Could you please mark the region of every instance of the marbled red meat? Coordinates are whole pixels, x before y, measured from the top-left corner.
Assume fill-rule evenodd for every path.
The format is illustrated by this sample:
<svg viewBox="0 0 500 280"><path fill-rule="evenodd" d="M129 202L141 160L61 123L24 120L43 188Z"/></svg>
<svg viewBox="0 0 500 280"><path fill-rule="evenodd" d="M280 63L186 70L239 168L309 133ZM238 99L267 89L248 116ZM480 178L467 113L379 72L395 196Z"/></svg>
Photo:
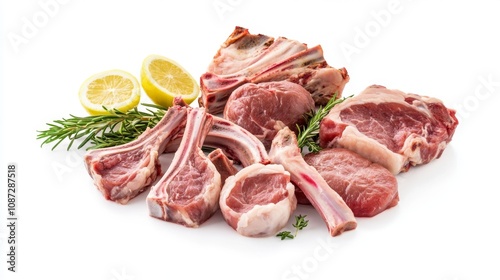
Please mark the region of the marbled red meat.
<svg viewBox="0 0 500 280"><path fill-rule="evenodd" d="M336 191L344 200L356 217L371 217L376 215L387 209L397 205L399 200L398 191L398 184L396 178L390 171L378 164L372 162L349 150L341 148L331 148L329 149L323 149L317 153L310 153L304 156L305 161L316 169L321 175L332 189Z"/></svg>
<svg viewBox="0 0 500 280"><path fill-rule="evenodd" d="M440 157L447 145L451 141L458 123L454 110L445 107L442 101L435 98L388 89L382 86L374 85L367 88L359 94L334 107L322 121L320 127L320 146L325 147L343 147L351 150L374 162L378 163L390 170L394 174L408 170L411 166L428 163L432 160Z"/></svg>
<svg viewBox="0 0 500 280"><path fill-rule="evenodd" d="M315 168L307 164L304 159L298 146L296 136L287 126L279 131L272 143L269 155L272 163L281 164L291 175L291 182L300 189L322 217L331 235L336 236L346 231L355 229L358 224L352 211L346 204L340 195L333 190Z"/></svg>
<svg viewBox="0 0 500 280"><path fill-rule="evenodd" d="M232 93L227 102L223 114L225 119L229 120L244 128L250 132L263 142L265 147L269 148L272 140L278 131L286 125L295 132L297 131L297 125L302 125L305 121L305 114L312 112L315 108L315 104L309 92L299 85L288 81L277 81L279 82L248 83L239 87Z"/></svg>
<svg viewBox="0 0 500 280"><path fill-rule="evenodd" d="M256 83L286 80L296 83L304 87L312 96L317 105L325 104L337 92L337 98L341 96L344 86L350 80L346 68L337 69L329 66L323 55L323 49L320 45L310 48L304 43L282 37L275 38L261 34L255 35L250 33L247 28L236 27L232 33L220 47L206 71L200 78L201 96L198 101L201 107L207 108L210 113L215 114L222 113L227 100L234 90L245 83Z"/></svg>

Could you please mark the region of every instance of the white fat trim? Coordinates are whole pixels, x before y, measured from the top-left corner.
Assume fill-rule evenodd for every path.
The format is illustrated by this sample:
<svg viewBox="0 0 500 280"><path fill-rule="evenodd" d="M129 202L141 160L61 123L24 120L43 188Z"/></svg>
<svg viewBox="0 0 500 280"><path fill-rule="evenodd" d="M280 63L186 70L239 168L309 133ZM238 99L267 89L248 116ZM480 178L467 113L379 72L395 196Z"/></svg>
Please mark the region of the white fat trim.
<svg viewBox="0 0 500 280"><path fill-rule="evenodd" d="M343 132L341 137L337 140L338 145L356 152L364 157L385 167L393 174L398 174L406 162L405 157L390 150L385 146L361 133L353 126L347 126Z"/></svg>

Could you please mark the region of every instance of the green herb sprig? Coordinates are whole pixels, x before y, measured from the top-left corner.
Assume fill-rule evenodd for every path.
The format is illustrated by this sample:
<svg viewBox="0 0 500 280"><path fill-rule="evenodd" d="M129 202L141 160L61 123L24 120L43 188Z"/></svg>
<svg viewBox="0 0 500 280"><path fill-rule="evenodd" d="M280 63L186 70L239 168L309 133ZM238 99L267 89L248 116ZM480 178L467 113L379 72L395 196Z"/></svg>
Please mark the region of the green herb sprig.
<svg viewBox="0 0 500 280"><path fill-rule="evenodd" d="M308 216L306 215L297 215L299 216L295 216L295 223L291 225L295 228L295 232L293 234L289 231L283 231L279 232L276 236L281 238L281 240L289 239L293 239L297 236L298 232L308 226L308 220L304 219Z"/></svg>
<svg viewBox="0 0 500 280"><path fill-rule="evenodd" d="M318 143L318 138L321 120L328 115L330 111L334 106L343 102L347 98L336 99L337 94L334 95L323 108L321 105L315 112L310 113L306 115L307 124L303 126L298 126L298 133L297 137L298 143L299 148L304 149L302 148L307 147L310 152L318 152L321 148ZM346 97L348 98L352 96Z"/></svg>
<svg viewBox="0 0 500 280"><path fill-rule="evenodd" d="M48 129L38 131L37 139L44 139L41 145L53 143L52 151L65 139L70 139L67 149L68 151L73 145L75 140L79 139L83 139L77 148L80 149L84 147L88 149L94 149L108 147L128 143L135 139L140 135L149 127L155 126L161 119L164 115L167 109L163 107L151 104L141 104L147 108L146 111L141 111L137 108L124 112L114 109L108 109L103 106L110 114L108 115L103 115L79 117L72 115L68 118L64 118L60 120L56 120L51 123L47 123Z"/></svg>

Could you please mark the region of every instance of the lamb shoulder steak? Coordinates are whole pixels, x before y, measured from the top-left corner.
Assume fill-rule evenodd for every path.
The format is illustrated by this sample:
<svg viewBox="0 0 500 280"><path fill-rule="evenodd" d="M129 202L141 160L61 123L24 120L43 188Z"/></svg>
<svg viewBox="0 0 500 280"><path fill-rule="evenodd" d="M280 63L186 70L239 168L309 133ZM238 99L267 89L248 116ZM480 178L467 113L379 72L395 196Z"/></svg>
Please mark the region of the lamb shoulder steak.
<svg viewBox="0 0 500 280"><path fill-rule="evenodd" d="M314 167L325 180L331 188L335 190L343 199L352 211L356 217L372 217L397 204L399 200L398 191L398 184L395 176L388 170L379 164L373 163L354 152L343 148L328 148L323 149L316 153L309 153L304 156L305 162Z"/></svg>
<svg viewBox="0 0 500 280"><path fill-rule="evenodd" d="M406 171L412 166L428 163L432 160L440 157L447 145L451 141L458 123L454 110L445 107L442 101L431 97L408 93L373 84L357 95L347 99L333 108L320 124L319 138L321 147L343 147L351 150L374 162L381 164L394 174Z"/></svg>
<svg viewBox="0 0 500 280"><path fill-rule="evenodd" d="M305 121L304 115L311 112L315 109L315 104L310 93L298 84L287 81L276 81L278 82L248 83L239 87L232 93L227 102L223 114L224 118L244 128L256 136L259 140L263 142L265 147L269 148L274 137L279 130L285 126L287 126L295 132L297 132L297 125L302 125Z"/></svg>
<svg viewBox="0 0 500 280"><path fill-rule="evenodd" d="M148 129L140 135L137 139L126 144L112 147L88 151L84 158L85 166L95 185L101 192L106 199L117 202L121 204L125 204L144 190L148 186L154 182L161 173L161 165L158 158L164 151L169 142L178 135L179 132L183 130L186 122L187 109L180 106L175 106L170 108L154 128Z"/></svg>
<svg viewBox="0 0 500 280"><path fill-rule="evenodd" d="M274 235L285 226L296 207L296 199L294 193L294 187L290 182L290 175L281 165L273 164L264 165L259 163L255 163L242 169L233 176L227 178L221 192L219 205L224 218L230 226L242 235L250 237L261 237Z"/></svg>
<svg viewBox="0 0 500 280"><path fill-rule="evenodd" d="M214 165L201 149L203 141L211 128L213 121L211 115L206 113L205 108L189 108L186 123L181 143L172 160L168 169L162 177L151 189L147 197L147 203L150 215L156 218L190 227L197 227L210 218L218 208L218 202L221 186L221 176Z"/></svg>

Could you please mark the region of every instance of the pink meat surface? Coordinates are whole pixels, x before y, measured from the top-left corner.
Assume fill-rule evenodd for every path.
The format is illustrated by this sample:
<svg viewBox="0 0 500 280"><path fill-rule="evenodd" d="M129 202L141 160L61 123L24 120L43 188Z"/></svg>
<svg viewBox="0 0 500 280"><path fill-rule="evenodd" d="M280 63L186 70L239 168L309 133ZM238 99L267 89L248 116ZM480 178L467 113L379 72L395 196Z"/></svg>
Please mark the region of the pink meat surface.
<svg viewBox="0 0 500 280"><path fill-rule="evenodd" d="M221 117L210 115L213 120L213 124L204 141L203 146L211 147L216 149L220 149L226 156L236 164L240 164L243 166L247 166L254 163L260 163L265 164L269 163L269 158L266 149L261 141L254 135L247 130L236 124ZM180 131L169 143L165 149L165 152L175 152L178 148L183 137L183 131ZM174 98L174 103L176 106L187 107L189 106L179 97Z"/></svg>
<svg viewBox="0 0 500 280"><path fill-rule="evenodd" d="M352 230L357 227L357 222L353 213L339 194L334 191L315 168L307 164L304 159L298 146L296 136L287 126L279 131L272 143L269 155L272 163L283 165L286 171L290 172L292 183L300 189L318 212L326 224L331 236L336 236L341 234L345 231Z"/></svg>
<svg viewBox="0 0 500 280"><path fill-rule="evenodd" d="M179 106L171 107L160 122L152 129L148 129L134 141L123 145L89 151L84 158L84 162L88 172L92 178L96 187L99 189L106 199L120 203L125 204L144 190L145 188L153 183L161 173L161 166L158 158L168 144L179 132L183 130L186 121L187 109Z"/></svg>
<svg viewBox="0 0 500 280"><path fill-rule="evenodd" d="M227 223L240 234L251 237L261 237L274 235L285 226L296 207L296 199L294 195L294 187L290 182L290 174L284 170L283 166L274 164L265 165L258 163L242 168L236 175L228 177L222 189L219 203L221 211Z"/></svg>
<svg viewBox="0 0 500 280"><path fill-rule="evenodd" d="M234 162L228 158L220 148L218 148L208 154L208 157L210 160L214 165L221 176L221 184L224 185L226 179L230 176L235 175L238 171L238 170L234 164Z"/></svg>
<svg viewBox="0 0 500 280"><path fill-rule="evenodd" d="M317 153L310 153L304 156L305 161L316 169L321 175L332 189L336 191L344 200L356 217L372 217L398 204L399 199L398 192L398 184L394 175L385 168L378 164L372 162L349 150L341 148L322 149Z"/></svg>
<svg viewBox="0 0 500 280"><path fill-rule="evenodd" d="M359 94L346 100L332 109L329 114L322 120L320 128L320 146L325 147L343 147L351 150L374 162L378 163L390 170L394 174L407 170L412 166L428 163L432 160L440 157L447 145L451 141L458 123L454 110L446 108L440 100L435 98L388 89L382 86L374 85L367 88Z"/></svg>
<svg viewBox="0 0 500 280"><path fill-rule="evenodd" d="M211 128L213 121L211 115L207 114L204 108L189 108L186 125L180 145L168 169L162 177L151 189L148 195L147 200L150 216L189 227L197 227L211 217L218 208L218 202L221 186L221 176L214 165L202 151L201 147L206 135Z"/></svg>
<svg viewBox="0 0 500 280"><path fill-rule="evenodd" d="M260 34L250 34L247 28L236 27L232 33L220 47L206 71L200 78L201 96L198 101L201 107L206 107L211 114L221 114L229 97L235 89L246 83L259 83L263 82L287 80L303 86L312 96L317 105L325 104L336 93L339 98L345 86L349 79L346 68L337 69L328 65L323 55L323 50L320 45L309 48L306 44L283 37L275 38Z"/></svg>
<svg viewBox="0 0 500 280"><path fill-rule="evenodd" d="M248 83L239 87L232 93L227 102L224 111L224 118L244 128L261 140L268 149L274 137L279 130L285 126L287 126L295 132L297 131L297 125L302 125L305 121L305 114L313 111L316 105L309 92L299 85L288 81L277 81L279 82Z"/></svg>

